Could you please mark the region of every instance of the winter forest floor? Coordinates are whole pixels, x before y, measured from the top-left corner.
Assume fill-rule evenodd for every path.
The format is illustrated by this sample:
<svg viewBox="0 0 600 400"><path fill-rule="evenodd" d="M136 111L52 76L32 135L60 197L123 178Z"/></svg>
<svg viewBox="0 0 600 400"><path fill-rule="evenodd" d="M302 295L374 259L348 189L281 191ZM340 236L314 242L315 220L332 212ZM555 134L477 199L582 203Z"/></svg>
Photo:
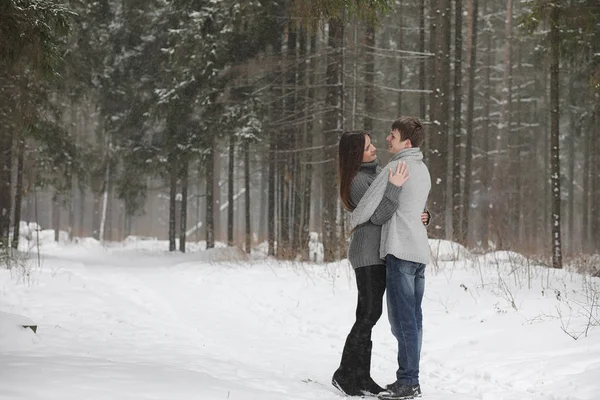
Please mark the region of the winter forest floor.
<svg viewBox="0 0 600 400"><path fill-rule="evenodd" d="M353 273L346 260L328 264L291 263L267 259L257 254L247 260L242 253L225 249L168 254L164 241L134 241L102 247L92 240L69 244L42 240L39 266L35 253L12 270L0 269L0 400L27 399L121 399L270 400L339 399L343 398L328 382L338 365L343 343L353 321L356 293ZM449 242L431 242L437 262L427 267L421 383L425 400L449 400L600 399L600 279L587 277L566 270L553 270L533 265L521 255L502 251L476 257ZM396 348L385 313L373 332L373 378L382 385L394 381ZM24 316L38 324L37 334L19 327Z"/></svg>

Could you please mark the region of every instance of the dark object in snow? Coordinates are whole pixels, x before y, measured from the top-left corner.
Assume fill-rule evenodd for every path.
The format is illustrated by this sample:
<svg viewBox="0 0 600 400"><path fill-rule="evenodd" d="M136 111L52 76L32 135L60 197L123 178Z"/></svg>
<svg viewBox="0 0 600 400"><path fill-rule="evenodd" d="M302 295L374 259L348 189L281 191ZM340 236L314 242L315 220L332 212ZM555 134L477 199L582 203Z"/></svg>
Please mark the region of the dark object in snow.
<svg viewBox="0 0 600 400"><path fill-rule="evenodd" d="M25 329L29 328L30 329L35 333L37 333L37 325L23 325L21 326Z"/></svg>
<svg viewBox="0 0 600 400"><path fill-rule="evenodd" d="M32 320L22 315L4 312L0 311L0 331L6 327L14 329L17 328L27 329L27 328L31 329L34 333L38 333L37 332L38 325Z"/></svg>

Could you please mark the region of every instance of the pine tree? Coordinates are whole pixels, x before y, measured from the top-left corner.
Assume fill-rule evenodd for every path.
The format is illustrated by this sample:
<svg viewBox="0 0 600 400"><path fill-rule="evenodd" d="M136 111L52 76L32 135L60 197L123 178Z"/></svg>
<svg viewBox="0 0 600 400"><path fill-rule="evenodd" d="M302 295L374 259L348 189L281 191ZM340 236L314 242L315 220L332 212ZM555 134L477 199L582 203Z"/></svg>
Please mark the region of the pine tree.
<svg viewBox="0 0 600 400"><path fill-rule="evenodd" d="M55 77L55 73L62 56L59 51L60 43L69 32L70 20L74 14L66 7L47 0L7 0L0 5L0 85L2 101L0 103L0 247L6 247L8 243L9 228L11 216L11 199L12 187L11 183L13 158L12 149L16 139L14 132L25 133L33 129L45 120L43 113L38 104L40 100L46 100L43 92L32 89ZM18 139L19 147L22 151L24 138L21 134ZM51 141L52 136L48 135L47 142Z"/></svg>

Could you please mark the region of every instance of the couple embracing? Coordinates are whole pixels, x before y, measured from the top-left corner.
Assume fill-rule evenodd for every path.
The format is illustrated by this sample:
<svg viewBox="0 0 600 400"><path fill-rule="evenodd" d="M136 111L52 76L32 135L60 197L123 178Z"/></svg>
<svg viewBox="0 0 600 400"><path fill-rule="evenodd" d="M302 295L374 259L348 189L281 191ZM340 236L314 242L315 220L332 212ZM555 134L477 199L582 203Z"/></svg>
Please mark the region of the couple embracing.
<svg viewBox="0 0 600 400"><path fill-rule="evenodd" d="M431 215L424 211L431 186L429 171L423 162L423 155L420 149L424 141L424 131L420 121L413 117L402 117L393 122L390 133L386 138L387 149L394 155L383 171L379 166L375 148L367 131L344 132L339 142L339 181L341 201L345 209L352 212L352 235L347 256L355 272L358 294L356 320L345 342L340 365L333 375L332 384L348 395L376 394L383 399L408 399L420 396L419 367L422 339L422 303L425 279L424 274L430 254L426 229ZM382 313L384 291L387 291L387 309L392 332L398 343L396 381L382 388L370 377L371 351L372 347L371 332Z"/></svg>

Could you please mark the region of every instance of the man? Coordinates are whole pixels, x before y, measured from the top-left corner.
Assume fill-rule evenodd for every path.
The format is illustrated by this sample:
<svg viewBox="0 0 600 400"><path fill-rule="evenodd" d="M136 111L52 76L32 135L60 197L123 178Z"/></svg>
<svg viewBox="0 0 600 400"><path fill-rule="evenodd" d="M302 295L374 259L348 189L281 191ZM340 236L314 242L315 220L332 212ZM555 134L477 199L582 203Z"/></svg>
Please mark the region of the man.
<svg viewBox="0 0 600 400"><path fill-rule="evenodd" d="M396 382L387 386L389 393L379 396L385 399L409 399L419 396L421 392L419 381L419 367L422 338L422 310L421 305L424 292L424 272L430 253L426 229L421 221L421 213L425 207L431 184L429 172L423 161L423 155L420 148L424 141L424 131L419 119L412 117L402 117L392 123L392 129L386 140L388 149L394 156L384 170L372 183L352 214L352 229L368 220L382 199L387 182L389 171L396 171L399 163L404 163L408 169L409 178L404 184L399 192L399 199L397 211L382 227L380 250L380 256L386 260L386 282L388 314L393 334L398 341L398 369L396 373Z"/></svg>

